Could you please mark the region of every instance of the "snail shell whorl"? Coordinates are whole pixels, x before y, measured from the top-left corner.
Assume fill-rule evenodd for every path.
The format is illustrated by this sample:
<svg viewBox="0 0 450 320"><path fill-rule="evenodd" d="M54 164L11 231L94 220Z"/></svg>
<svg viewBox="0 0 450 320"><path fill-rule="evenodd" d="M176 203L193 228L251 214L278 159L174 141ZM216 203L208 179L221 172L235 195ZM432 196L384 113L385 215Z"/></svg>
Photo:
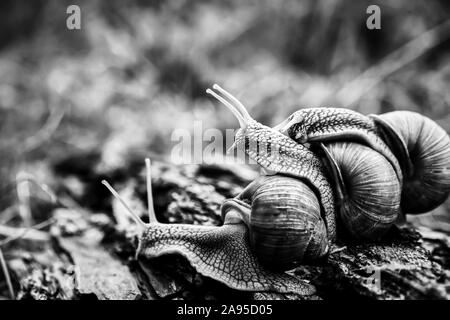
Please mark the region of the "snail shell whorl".
<svg viewBox="0 0 450 320"><path fill-rule="evenodd" d="M428 118L417 113L408 111L397 111L378 115L379 119L378 123L385 135L390 136L396 135L395 139L391 139L391 144L394 143L391 147L393 151L400 159L400 162L409 162L411 167L404 178L404 184L402 192L402 209L407 213L423 213L432 210L444 202L447 198L450 192L450 138L446 131L435 122ZM406 161L401 158L405 156L410 158ZM395 144L395 141L400 141L401 143Z"/></svg>
<svg viewBox="0 0 450 320"><path fill-rule="evenodd" d="M298 179L277 175L259 178L252 196L252 210L250 218L250 240L253 251L261 262L273 269L284 270L290 269L300 262L307 262L324 256L328 250L327 230L321 216L321 207L315 194L307 184Z"/></svg>
<svg viewBox="0 0 450 320"><path fill-rule="evenodd" d="M368 147L355 143L336 142L327 144L326 148L330 156L334 159L334 163L338 166L337 171L340 175L342 193L343 197L338 209L339 218L346 232L356 239L378 239L389 229L396 219L399 212L401 191L400 186L395 170L385 157Z"/></svg>

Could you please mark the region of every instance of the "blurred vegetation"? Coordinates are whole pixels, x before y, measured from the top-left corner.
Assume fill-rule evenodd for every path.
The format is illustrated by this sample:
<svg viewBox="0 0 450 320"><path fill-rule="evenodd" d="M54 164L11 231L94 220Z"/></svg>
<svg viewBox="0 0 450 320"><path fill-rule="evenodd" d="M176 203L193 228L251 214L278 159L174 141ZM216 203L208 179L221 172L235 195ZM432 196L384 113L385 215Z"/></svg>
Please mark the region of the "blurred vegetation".
<svg viewBox="0 0 450 320"><path fill-rule="evenodd" d="M356 1L307 0L259 1L180 1L176 0L166 1L76 1L82 12L82 29L71 31L66 28L66 7L74 1L46 0L2 0L0 6L0 209L3 213L16 202L15 179L19 171L31 172L41 181L51 185L55 179L50 166L62 158L82 152L97 151L103 167L119 167L132 152L139 149L152 156L165 156L170 153L172 131L177 128L192 129L194 120L202 120L204 128L236 128L237 124L230 113L205 95L204 90L214 82L219 83L239 97L257 120L269 125L275 125L296 109L303 107L336 106L352 108L364 113L379 113L397 109L406 109L421 112L437 121L450 132L450 31L445 28L434 34L431 41L416 42L412 50L418 50L417 57L407 58L412 49L407 44L450 18L450 3L444 0ZM382 30L366 29L366 7L376 3L381 7ZM368 89L358 79L367 69L376 82ZM389 68L391 62L400 63L398 68Z"/></svg>

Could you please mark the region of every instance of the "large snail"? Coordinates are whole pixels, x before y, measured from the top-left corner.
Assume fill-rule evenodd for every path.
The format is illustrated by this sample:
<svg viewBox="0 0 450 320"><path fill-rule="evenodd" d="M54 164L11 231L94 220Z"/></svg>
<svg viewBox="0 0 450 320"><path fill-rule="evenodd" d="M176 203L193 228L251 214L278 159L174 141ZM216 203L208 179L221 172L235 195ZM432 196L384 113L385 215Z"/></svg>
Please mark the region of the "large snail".
<svg viewBox="0 0 450 320"><path fill-rule="evenodd" d="M313 262L327 256L336 237L336 222L341 232L360 239L378 239L391 227L400 212L400 201L405 202L405 190L411 189L410 179L419 175L410 175L413 170L432 168L432 174L423 174L427 179L431 176L446 188L444 193L438 192L439 199L433 198L436 192L430 193L433 199L432 206L444 200L448 193L450 177L449 164L450 143L447 135L436 129L438 142L430 144L446 147L445 152L430 152L426 146L422 146L420 155L414 158L417 148L410 148L410 137L395 127L399 123L386 115L367 117L345 109L306 109L295 114L274 128L267 127L254 120L239 101L219 86L213 85L216 91L206 90L231 110L241 125L235 137L235 145L242 149L266 171L275 174L262 176L253 182L238 196L225 202L222 206L223 226L217 227L165 224L158 223L152 208L149 161L147 161L150 224L145 224L136 217L141 232L137 256L139 260L175 252L185 256L198 272L239 290L254 291L298 292L306 295L314 292L313 287L282 271L291 269L300 263ZM428 162L422 159L424 154L438 155L446 159L437 161L433 158ZM114 195L120 199L118 194L104 181ZM408 167L403 168L404 162L415 164ZM426 143L431 138L426 135L422 138ZM405 185L402 193L403 175L405 175Z"/></svg>
<svg viewBox="0 0 450 320"><path fill-rule="evenodd" d="M366 116L347 109L325 108L311 108L297 111L290 116L275 128L286 134L299 143L313 143L329 141L359 141L384 155L393 166L398 176L402 189L401 209L405 213L422 213L430 211L443 203L450 193L450 136L437 123L426 117L417 113L408 111L397 111L379 115L372 115Z"/></svg>
<svg viewBox="0 0 450 320"><path fill-rule="evenodd" d="M270 270L261 264L252 251L249 239L249 230L243 221L249 218L250 206L238 198L232 200L237 205L230 205L230 200L224 204L222 211L224 222L222 226L218 227L178 224L166 224L158 222L152 204L150 159L146 159L147 171L147 186L149 223L144 223L128 206L120 196L106 181L101 181L123 205L134 219L139 227L139 243L136 254L138 261L146 264L148 259L166 254L175 253L183 255L199 273L223 283L231 288L243 291L290 293L309 295L315 293L315 287L287 273ZM326 233L320 233L323 237L325 251L328 249ZM324 229L324 224L317 212L318 227ZM306 201L301 197L297 197L296 201ZM297 183L299 182L292 178L284 177ZM293 208L297 207L294 200Z"/></svg>

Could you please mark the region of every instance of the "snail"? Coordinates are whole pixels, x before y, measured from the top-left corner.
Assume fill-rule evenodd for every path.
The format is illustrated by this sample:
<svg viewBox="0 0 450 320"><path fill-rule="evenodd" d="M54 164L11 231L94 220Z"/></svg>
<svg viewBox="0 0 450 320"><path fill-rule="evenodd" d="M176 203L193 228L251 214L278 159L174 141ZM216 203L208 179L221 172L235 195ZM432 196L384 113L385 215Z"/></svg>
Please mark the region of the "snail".
<svg viewBox="0 0 450 320"><path fill-rule="evenodd" d="M409 111L396 111L378 115L368 115L374 120L387 144L394 153L401 164L403 171L404 178L401 203L402 210L406 213L424 213L432 210L444 202L450 193L450 138L445 130L432 120L420 114Z"/></svg>
<svg viewBox="0 0 450 320"><path fill-rule="evenodd" d="M285 134L301 144L317 145L325 153L324 161L328 164L331 180L335 181L335 189L338 197L336 213L341 223L343 232L357 239L376 240L382 237L397 219L400 212L401 187L403 180L403 171L397 158L380 135L373 119L351 110L342 108L307 108L295 112L274 128Z"/></svg>
<svg viewBox="0 0 450 320"><path fill-rule="evenodd" d="M275 128L300 143L317 143L329 141L359 141L385 156L394 168L402 187L401 206L402 213L425 213L435 208L444 202L450 193L450 137L437 123L426 117L414 112L406 111L397 111L379 115L373 115L365 116L354 111L342 108L309 108L295 112Z"/></svg>
<svg viewBox="0 0 450 320"><path fill-rule="evenodd" d="M136 254L137 260L141 263L147 263L149 259L167 254L176 253L185 257L198 273L222 283L233 289L244 291L263 292L294 293L306 296L314 294L316 290L314 286L294 276L284 272L271 270L262 265L251 250L249 238L249 230L244 221L249 219L250 207L242 198L237 198L226 201L222 207L223 226L208 226L180 224L165 224L157 221L153 206L151 187L150 160L146 158L147 178L147 187L149 223L144 223L138 215L134 213L109 183L103 180L102 182L122 204L138 226L138 236L139 242ZM318 209L318 202L310 206L316 208L316 219L322 222L314 224L319 228L325 228ZM297 201L305 201L300 191L292 204L293 210L298 210ZM292 183L301 184L298 180L287 177L264 177L269 180L276 179L290 179ZM327 238L325 232L322 245L327 252ZM246 192L250 192L250 188L246 188ZM283 208L279 211L287 211ZM230 205L232 201L235 205Z"/></svg>

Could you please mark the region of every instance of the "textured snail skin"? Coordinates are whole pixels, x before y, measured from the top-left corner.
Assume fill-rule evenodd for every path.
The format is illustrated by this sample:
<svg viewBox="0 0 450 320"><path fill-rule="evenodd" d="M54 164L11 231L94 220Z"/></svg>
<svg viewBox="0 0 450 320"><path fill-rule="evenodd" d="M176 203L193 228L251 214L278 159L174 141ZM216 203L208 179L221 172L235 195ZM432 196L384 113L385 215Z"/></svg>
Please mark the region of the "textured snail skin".
<svg viewBox="0 0 450 320"><path fill-rule="evenodd" d="M285 273L278 273L265 269L257 260L250 250L248 228L241 221L230 218L220 227L213 227L178 224L149 224L141 237L137 251L137 257L140 262L162 255L175 253L184 256L199 273L223 283L233 289L245 291L266 291L284 293L294 293L304 295L311 295L315 293L315 287ZM229 212L229 217L233 216L233 212Z"/></svg>
<svg viewBox="0 0 450 320"><path fill-rule="evenodd" d="M290 138L271 128L263 125L255 121L250 121L245 129L239 129L235 137L235 142L239 148L243 148L248 155L261 166L272 173L282 174L302 179L311 185L318 195L323 211L323 218L326 224L329 242L334 242L336 235L335 206L335 200L333 190L331 185L326 178L326 174L324 166L319 157L303 145L297 143Z"/></svg>
<svg viewBox="0 0 450 320"><path fill-rule="evenodd" d="M355 111L343 108L307 108L295 112L286 120L274 128L300 143L326 142L329 141L353 141L360 142L370 147L384 156L390 162L394 169L400 182L402 182L402 171L396 157L377 133L377 127L372 119Z"/></svg>

